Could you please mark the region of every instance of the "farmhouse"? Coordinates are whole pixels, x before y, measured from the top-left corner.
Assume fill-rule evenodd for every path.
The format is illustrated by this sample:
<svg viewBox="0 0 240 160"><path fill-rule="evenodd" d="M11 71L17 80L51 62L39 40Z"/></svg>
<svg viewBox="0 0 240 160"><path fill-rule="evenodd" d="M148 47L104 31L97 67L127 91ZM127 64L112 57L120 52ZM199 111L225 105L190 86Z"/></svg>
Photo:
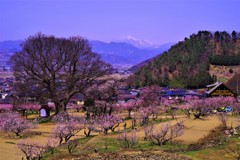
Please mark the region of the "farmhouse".
<svg viewBox="0 0 240 160"><path fill-rule="evenodd" d="M224 96L234 96L234 95L233 91L226 86L226 85L221 82L216 82L216 83L206 86L207 87L207 91L205 93L206 97Z"/></svg>
<svg viewBox="0 0 240 160"><path fill-rule="evenodd" d="M167 97L169 99L184 99L185 95L185 91L182 89L170 89L172 90L167 90L163 92L162 93L162 97Z"/></svg>
<svg viewBox="0 0 240 160"><path fill-rule="evenodd" d="M83 105L84 103L85 98L84 95L79 93L80 94L74 94L76 95L72 96L69 102L75 104L79 105Z"/></svg>

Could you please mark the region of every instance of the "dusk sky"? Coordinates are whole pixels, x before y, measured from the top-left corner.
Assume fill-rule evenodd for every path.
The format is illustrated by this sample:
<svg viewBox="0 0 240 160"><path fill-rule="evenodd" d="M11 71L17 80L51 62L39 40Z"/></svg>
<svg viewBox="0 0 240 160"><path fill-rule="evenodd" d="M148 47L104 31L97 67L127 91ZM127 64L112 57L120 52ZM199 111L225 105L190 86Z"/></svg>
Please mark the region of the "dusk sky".
<svg viewBox="0 0 240 160"><path fill-rule="evenodd" d="M156 44L162 44L168 42L175 42L180 41L191 34L196 33L201 30L217 31L215 30L232 32L233 30L240 31L240 0L0 0L0 41L9 40L22 40L31 35L41 32L48 35L53 35L62 37L66 37L78 35L85 37L92 40L99 40L107 42L113 40L117 40L130 35L139 39L151 41Z"/></svg>

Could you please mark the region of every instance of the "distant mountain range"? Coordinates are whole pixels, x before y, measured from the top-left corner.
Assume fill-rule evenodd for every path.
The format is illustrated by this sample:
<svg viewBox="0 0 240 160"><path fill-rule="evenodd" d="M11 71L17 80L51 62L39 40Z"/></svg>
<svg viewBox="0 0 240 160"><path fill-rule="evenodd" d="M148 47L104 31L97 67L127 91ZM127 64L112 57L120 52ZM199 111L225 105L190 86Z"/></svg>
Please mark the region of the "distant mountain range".
<svg viewBox="0 0 240 160"><path fill-rule="evenodd" d="M107 43L99 41L90 41L91 46L93 51L100 54L101 55L103 60L113 65L127 65L131 66L139 63L160 54L165 51L169 49L175 43L168 43L160 46L156 48L137 48L137 47L125 42L113 42Z"/></svg>
<svg viewBox="0 0 240 160"><path fill-rule="evenodd" d="M89 43L91 46L93 51L101 55L102 59L108 63L112 64L114 66L120 66L129 67L156 56L169 49L175 43L168 43L158 46L152 44L152 43L146 41L140 40L142 41L137 41L136 39L128 37L130 38L122 40L120 41L122 42L119 41L107 43L102 41L90 40ZM6 64L6 62L14 52L22 50L21 49L20 44L24 41L18 40L16 41L6 41L0 42L0 63L2 64Z"/></svg>
<svg viewBox="0 0 240 160"><path fill-rule="evenodd" d="M159 46L155 44L150 41L146 40L140 40L133 37L129 35L125 37L124 37L121 39L113 41L114 42L122 42L130 44L135 47L137 48L144 49L148 49L159 48Z"/></svg>

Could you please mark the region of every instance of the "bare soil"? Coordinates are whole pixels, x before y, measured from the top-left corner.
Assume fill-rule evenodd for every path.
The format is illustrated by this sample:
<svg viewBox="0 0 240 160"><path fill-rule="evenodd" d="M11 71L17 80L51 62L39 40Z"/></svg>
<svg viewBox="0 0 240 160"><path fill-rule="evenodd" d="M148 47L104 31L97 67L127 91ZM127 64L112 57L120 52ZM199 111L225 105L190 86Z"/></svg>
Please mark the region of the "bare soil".
<svg viewBox="0 0 240 160"><path fill-rule="evenodd" d="M48 123L45 123L37 125L37 127L30 132L31 134L27 133L27 136L23 136L22 138L15 137L15 135L11 133L1 132L0 133L0 159L7 160L17 160L21 159L22 155L18 153L20 153L20 152L16 146L16 142L17 143L21 140L29 140L42 143L45 143L47 138L48 138L53 131L54 125L55 124ZM211 115L213 116L204 117L203 119L197 119L189 118L191 119L185 118L183 119L185 128L184 135L180 136L176 140L186 144L190 144L195 143L200 139L207 135L209 132L221 124L215 115ZM117 135L116 134L112 134L106 135L95 133L96 137L93 138L87 143L91 144L92 143L99 138L103 137L117 137ZM228 120L228 126L233 126L233 127L237 126L237 118L235 117L230 116ZM143 139L144 137L144 132L143 127L137 127L137 138L139 139ZM126 122L128 127L132 126L131 125L131 120L127 120ZM123 130L123 123L115 130ZM154 126L159 127L163 126L161 125L168 122L162 122L164 123L159 123ZM83 131L77 135L80 139L80 137L84 137ZM177 122L176 120L172 120L169 122L173 124Z"/></svg>

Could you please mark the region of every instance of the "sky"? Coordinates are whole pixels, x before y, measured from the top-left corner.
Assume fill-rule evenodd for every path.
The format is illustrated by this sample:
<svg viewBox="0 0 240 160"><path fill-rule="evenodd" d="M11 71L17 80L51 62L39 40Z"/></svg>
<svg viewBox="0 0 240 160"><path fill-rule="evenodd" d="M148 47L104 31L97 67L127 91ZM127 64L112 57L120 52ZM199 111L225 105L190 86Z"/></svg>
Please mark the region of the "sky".
<svg viewBox="0 0 240 160"><path fill-rule="evenodd" d="M58 37L81 36L91 40L99 40L107 42L120 39L127 36L131 36L143 40L148 40L156 44L162 44L170 42L175 42L182 41L185 37L189 37L191 34L196 33L200 30L219 31L226 31L231 33L233 30L240 31L240 0L0 0L0 41L11 40L21 40L25 39L29 36L41 32L48 35L54 35Z"/></svg>

